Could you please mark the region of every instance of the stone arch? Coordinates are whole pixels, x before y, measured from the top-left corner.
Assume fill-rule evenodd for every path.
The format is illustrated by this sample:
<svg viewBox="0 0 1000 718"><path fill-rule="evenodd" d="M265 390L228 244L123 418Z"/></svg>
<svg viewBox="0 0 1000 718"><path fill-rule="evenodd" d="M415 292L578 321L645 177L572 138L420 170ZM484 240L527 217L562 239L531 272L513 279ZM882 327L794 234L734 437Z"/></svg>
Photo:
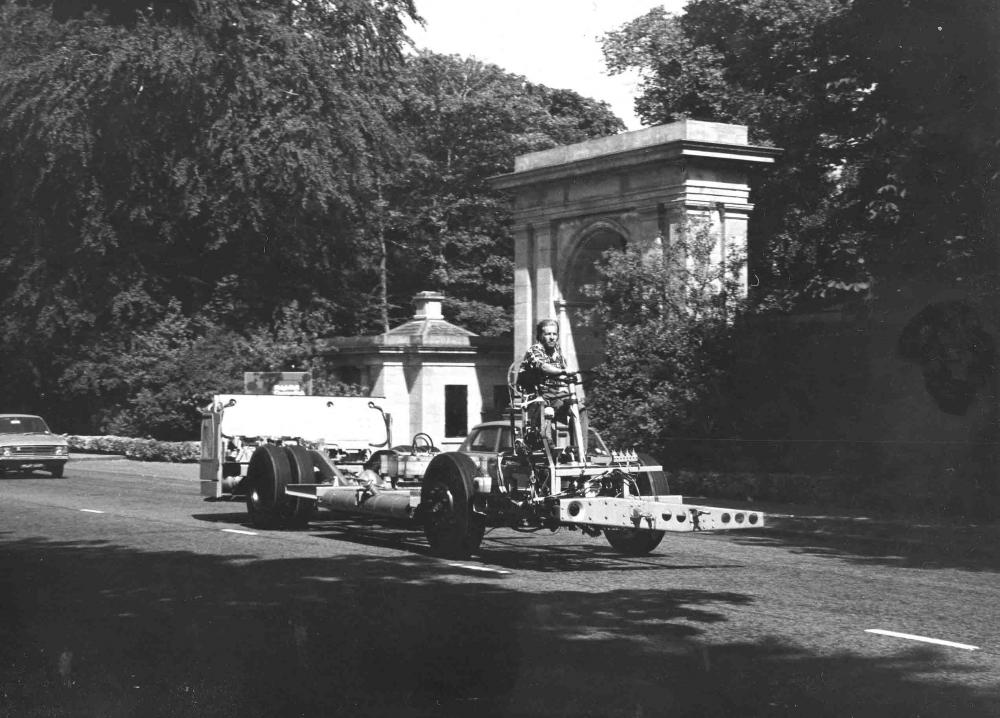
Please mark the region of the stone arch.
<svg viewBox="0 0 1000 718"><path fill-rule="evenodd" d="M572 355L579 344L584 365L589 338L576 336L569 315L577 287L587 284L588 253L613 233L634 242L672 241L686 219L715 211L720 221L711 229L720 251L746 249L748 215L753 207L749 202L749 170L773 163L781 150L749 145L746 126L686 120L605 137L515 157L513 173L491 178L492 187L508 192L512 203L514 250L514 354L520 358L534 340L533 327L540 318L564 317L564 346Z"/></svg>
<svg viewBox="0 0 1000 718"><path fill-rule="evenodd" d="M557 280L560 297L556 304L560 324L566 329L563 340L565 350L574 366L584 369L591 369L604 359L604 328L593 310L596 303L595 291L601 279L597 266L607 251L624 249L628 242L628 231L622 224L611 220L603 219L591 223L584 227L570 243L566 261L561 265Z"/></svg>

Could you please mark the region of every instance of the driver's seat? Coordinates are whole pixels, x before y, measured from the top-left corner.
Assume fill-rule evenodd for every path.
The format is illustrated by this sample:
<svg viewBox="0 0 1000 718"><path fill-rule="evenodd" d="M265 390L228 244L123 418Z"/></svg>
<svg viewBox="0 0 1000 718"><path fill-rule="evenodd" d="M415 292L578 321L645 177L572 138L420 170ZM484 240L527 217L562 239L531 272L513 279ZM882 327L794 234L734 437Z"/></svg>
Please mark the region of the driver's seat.
<svg viewBox="0 0 1000 718"><path fill-rule="evenodd" d="M542 418L547 410L551 420L551 410L541 395L527 389L521 382L520 362L516 361L509 366L507 373L507 383L510 400L511 420L512 426L518 416L522 416L525 433L529 427L541 432L543 423ZM558 423L552 418L550 427L556 434L560 431L567 431L569 427L563 423ZM529 407L538 405L537 409L529 412Z"/></svg>

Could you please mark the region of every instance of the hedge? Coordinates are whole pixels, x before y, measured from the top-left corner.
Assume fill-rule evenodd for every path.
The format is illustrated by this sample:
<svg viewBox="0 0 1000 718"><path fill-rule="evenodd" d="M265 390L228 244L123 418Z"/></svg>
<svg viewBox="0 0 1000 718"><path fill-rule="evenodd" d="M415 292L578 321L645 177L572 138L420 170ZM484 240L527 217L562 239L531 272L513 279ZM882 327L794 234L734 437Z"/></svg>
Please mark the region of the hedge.
<svg viewBox="0 0 1000 718"><path fill-rule="evenodd" d="M197 462L201 454L200 441L169 442L156 440L113 436L82 436L66 435L70 451L82 453L93 453L123 455L130 459L145 461L155 461L185 463Z"/></svg>

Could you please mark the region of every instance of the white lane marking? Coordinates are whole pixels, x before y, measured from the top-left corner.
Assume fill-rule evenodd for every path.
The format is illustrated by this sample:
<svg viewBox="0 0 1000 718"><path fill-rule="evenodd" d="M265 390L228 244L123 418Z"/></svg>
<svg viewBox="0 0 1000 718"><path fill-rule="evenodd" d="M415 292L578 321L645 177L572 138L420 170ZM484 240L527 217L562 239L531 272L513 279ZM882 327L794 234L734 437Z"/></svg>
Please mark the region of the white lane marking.
<svg viewBox="0 0 1000 718"><path fill-rule="evenodd" d="M223 532L235 533L238 534L255 536L259 534L257 532L241 530L233 529L222 529Z"/></svg>
<svg viewBox="0 0 1000 718"><path fill-rule="evenodd" d="M104 511L91 509L80 509L81 512L93 513L97 514L101 514L105 513Z"/></svg>
<svg viewBox="0 0 1000 718"><path fill-rule="evenodd" d="M449 566L453 567L473 570L477 571L501 574L510 574L510 571L480 566L456 563L450 563Z"/></svg>
<svg viewBox="0 0 1000 718"><path fill-rule="evenodd" d="M976 646L923 636L903 633L881 629L866 629L866 632L876 634L905 639L918 641L968 650L981 650Z"/></svg>

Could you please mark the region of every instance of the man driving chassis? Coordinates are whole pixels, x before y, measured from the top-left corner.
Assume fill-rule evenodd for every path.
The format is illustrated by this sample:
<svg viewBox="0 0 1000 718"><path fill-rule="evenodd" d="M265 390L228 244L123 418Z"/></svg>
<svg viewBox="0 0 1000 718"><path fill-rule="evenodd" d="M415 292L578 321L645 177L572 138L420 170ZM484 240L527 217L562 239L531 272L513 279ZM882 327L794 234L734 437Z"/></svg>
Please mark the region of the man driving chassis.
<svg viewBox="0 0 1000 718"><path fill-rule="evenodd" d="M526 391L536 393L545 399L545 405L552 408L555 420L570 424L572 429L574 423L579 425L583 439L583 449L577 459L582 460L586 452L587 440L587 425L585 419L581 419L581 414L575 401L568 400L566 381L576 377L566 370L566 361L559 348L559 323L553 319L545 319L536 324L536 342L528 349L519 367L518 384Z"/></svg>

